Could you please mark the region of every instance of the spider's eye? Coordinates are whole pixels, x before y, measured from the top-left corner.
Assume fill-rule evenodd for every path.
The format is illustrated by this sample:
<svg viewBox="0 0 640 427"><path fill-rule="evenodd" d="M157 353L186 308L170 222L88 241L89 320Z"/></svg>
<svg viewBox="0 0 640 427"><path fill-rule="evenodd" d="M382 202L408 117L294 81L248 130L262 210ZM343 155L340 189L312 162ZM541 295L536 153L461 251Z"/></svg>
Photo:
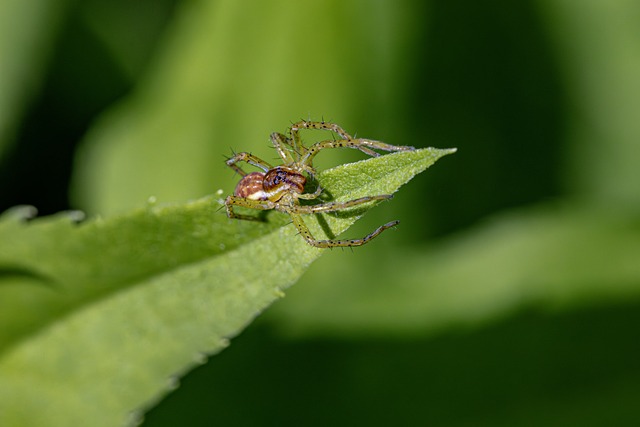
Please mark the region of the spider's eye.
<svg viewBox="0 0 640 427"><path fill-rule="evenodd" d="M303 175L291 169L287 169L282 167L277 167L266 173L264 180L264 187L266 191L276 191L281 196L282 192L292 191L301 194L304 190L304 185L306 180Z"/></svg>

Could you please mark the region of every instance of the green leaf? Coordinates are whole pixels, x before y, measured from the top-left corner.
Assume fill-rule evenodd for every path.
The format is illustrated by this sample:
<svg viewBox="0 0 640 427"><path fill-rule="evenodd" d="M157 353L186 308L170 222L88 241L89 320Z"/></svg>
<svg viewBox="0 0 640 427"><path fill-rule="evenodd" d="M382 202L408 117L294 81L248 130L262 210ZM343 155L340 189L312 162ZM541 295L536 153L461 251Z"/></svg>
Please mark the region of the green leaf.
<svg viewBox="0 0 640 427"><path fill-rule="evenodd" d="M308 246L287 221L286 215L270 212L266 224L226 219L214 197L207 197L184 205L148 206L130 214L106 220L96 219L77 225L67 213L25 222L22 209L6 213L0 222L0 372L0 425L60 426L77 425L116 425L134 422L139 411L147 407L177 385L176 378L226 346L229 338L238 334L261 311L283 295L282 290L294 283L323 250ZM319 175L320 184L339 201L375 194L390 194L441 157L456 150L425 149L391 154L327 170ZM355 216L325 214L324 221L306 220L318 238L325 233L321 221L338 236L364 213L361 208Z"/></svg>

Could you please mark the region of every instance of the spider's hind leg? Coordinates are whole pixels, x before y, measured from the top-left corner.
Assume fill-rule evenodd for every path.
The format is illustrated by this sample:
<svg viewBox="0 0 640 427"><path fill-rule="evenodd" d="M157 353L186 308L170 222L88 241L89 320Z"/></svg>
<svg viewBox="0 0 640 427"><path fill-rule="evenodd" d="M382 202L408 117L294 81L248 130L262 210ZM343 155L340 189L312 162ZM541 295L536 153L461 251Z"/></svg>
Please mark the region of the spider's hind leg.
<svg viewBox="0 0 640 427"><path fill-rule="evenodd" d="M387 229L396 226L400 221L392 221L379 227L371 233L364 237L359 239L339 240L318 240L313 236L299 214L294 213L290 213L291 218L293 223L301 235L309 245L320 248L347 247L360 246L364 245Z"/></svg>

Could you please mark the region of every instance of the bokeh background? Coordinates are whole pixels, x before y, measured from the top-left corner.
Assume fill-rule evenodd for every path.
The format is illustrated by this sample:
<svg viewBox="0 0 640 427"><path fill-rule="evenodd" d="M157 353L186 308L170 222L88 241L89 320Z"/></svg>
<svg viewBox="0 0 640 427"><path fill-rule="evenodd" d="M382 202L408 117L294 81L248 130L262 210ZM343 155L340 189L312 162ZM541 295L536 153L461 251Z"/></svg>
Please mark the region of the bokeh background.
<svg viewBox="0 0 640 427"><path fill-rule="evenodd" d="M399 425L494 426L639 425L640 413L640 3L631 0L537 1L307 1L30 0L0 3L0 211L18 204L34 204L42 215L77 208L91 215L110 216L144 205L149 198L178 203L218 191L231 192L237 179L222 161L233 151L250 151L268 160L276 157L267 136L300 119L331 120L358 135L395 144L459 149L404 187L392 201L371 212L348 232L356 237L389 220L399 218L402 224L371 244L353 251L328 251L289 292L219 355L184 378L180 387L146 414L144 425ZM337 151L318 156L320 169L364 157L359 152ZM306 133L308 140L329 136Z"/></svg>

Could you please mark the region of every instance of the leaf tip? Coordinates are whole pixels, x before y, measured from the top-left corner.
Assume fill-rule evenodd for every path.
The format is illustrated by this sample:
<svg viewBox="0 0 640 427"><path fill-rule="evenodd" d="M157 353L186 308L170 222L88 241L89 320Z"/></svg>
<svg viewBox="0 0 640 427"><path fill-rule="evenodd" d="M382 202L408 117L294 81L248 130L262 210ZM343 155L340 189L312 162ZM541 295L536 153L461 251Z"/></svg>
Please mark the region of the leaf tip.
<svg viewBox="0 0 640 427"><path fill-rule="evenodd" d="M456 153L458 149L454 147L454 148L435 149L440 155L440 157L451 154Z"/></svg>

